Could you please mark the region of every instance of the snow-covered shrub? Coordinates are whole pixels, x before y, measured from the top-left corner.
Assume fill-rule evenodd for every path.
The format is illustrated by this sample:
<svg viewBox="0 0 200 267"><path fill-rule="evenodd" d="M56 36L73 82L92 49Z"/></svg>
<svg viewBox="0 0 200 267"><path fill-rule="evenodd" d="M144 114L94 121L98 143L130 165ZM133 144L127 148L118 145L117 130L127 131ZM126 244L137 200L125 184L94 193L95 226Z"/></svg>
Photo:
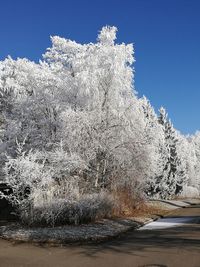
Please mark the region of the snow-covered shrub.
<svg viewBox="0 0 200 267"><path fill-rule="evenodd" d="M70 157L65 156L65 165L63 162L63 156L57 150L49 154L30 151L28 152L23 152L23 145L18 143L17 157L15 158L8 157L5 168L6 176L6 183L12 190L10 194L5 194L1 193L1 197L6 198L15 208L18 215L23 223L30 225L47 225L52 226L70 223L71 224L76 224L90 222L100 218L107 217L112 215L113 203L112 199L108 192L102 191L97 193L83 194L83 183L80 182L80 177L70 174L70 170L73 171L77 163L72 164L74 157L73 155L71 163L70 161ZM60 168L54 168L57 163ZM49 158L45 158L48 154Z"/></svg>
<svg viewBox="0 0 200 267"><path fill-rule="evenodd" d="M59 196L55 196L48 200L48 195L46 201L44 194L40 205L32 205L29 213L23 214L23 220L26 224L30 225L51 226L61 225L68 224L78 224L91 222L100 219L107 217L111 217L112 213L113 205L113 200L109 194L105 192L100 192L100 193L81 195L77 198L62 198ZM60 187L59 191L63 189ZM47 190L47 196L49 192Z"/></svg>
<svg viewBox="0 0 200 267"><path fill-rule="evenodd" d="M87 221L89 217L90 220L99 219L105 217L111 217L112 215L112 209L114 204L113 202L113 198L108 191L102 191L98 193L84 195L80 203L81 211L80 221L85 220L83 221Z"/></svg>
<svg viewBox="0 0 200 267"><path fill-rule="evenodd" d="M48 185L52 183L52 174L51 169L45 169L45 159L41 153L37 152L30 151L26 153L23 150L23 145L18 143L16 154L18 155L14 158L7 156L7 161L4 168L5 174L5 182L10 189L11 187L11 193L4 195L2 192L0 196L5 198L14 206L19 217L23 220L26 214L29 214L30 210L33 200L33 196L35 192L39 189L44 191L48 186Z"/></svg>

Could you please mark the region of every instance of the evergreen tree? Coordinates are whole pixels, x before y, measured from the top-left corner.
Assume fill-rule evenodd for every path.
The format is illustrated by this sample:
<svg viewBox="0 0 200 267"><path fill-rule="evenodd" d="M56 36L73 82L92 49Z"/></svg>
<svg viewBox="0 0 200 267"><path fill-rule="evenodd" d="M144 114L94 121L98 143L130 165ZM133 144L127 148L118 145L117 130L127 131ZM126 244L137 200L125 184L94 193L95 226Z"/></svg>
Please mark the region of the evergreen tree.
<svg viewBox="0 0 200 267"><path fill-rule="evenodd" d="M168 118L168 116L164 108L160 107L159 113L158 122L162 125L164 133L166 147L168 151L168 155L164 168L162 177L160 177L164 188L160 188L161 194L162 194L162 198L166 198L170 196L179 194L182 190L184 184L186 180L186 176L182 164L181 160L178 154L177 148L178 140L178 135L171 122Z"/></svg>
<svg viewBox="0 0 200 267"><path fill-rule="evenodd" d="M142 97L140 100L141 105L147 122L147 128L148 140L151 142L154 155L152 157L152 161L154 164L154 171L150 173L149 174L147 181L146 180L145 192L148 197L158 198L162 198L163 192L164 191L165 191L166 184L165 180L166 175L166 171L163 171L165 167L167 161L168 155L168 151L166 148L163 126L158 122L158 117L154 110L149 101L146 97Z"/></svg>

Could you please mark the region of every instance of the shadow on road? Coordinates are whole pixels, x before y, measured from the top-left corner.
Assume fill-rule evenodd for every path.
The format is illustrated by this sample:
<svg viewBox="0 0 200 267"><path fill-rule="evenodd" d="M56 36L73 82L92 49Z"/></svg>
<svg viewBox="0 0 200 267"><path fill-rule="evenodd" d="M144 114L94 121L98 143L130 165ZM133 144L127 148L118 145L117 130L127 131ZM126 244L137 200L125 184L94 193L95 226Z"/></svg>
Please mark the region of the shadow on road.
<svg viewBox="0 0 200 267"><path fill-rule="evenodd" d="M156 230L148 230L132 231L128 232L122 236L114 240L103 243L92 245L83 246L79 252L80 253L86 256L95 257L100 253L114 252L133 255L146 251L159 251L163 249L178 249L185 250L193 252L197 250L200 254L200 224L191 223L191 224L188 223L183 225L166 229ZM197 220L198 216L195 216Z"/></svg>

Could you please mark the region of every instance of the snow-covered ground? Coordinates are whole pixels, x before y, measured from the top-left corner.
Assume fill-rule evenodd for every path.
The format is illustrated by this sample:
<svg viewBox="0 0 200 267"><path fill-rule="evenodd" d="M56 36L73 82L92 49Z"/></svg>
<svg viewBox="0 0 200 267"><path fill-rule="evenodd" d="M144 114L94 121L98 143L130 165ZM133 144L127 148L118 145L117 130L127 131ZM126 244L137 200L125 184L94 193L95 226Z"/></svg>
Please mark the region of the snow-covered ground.
<svg viewBox="0 0 200 267"><path fill-rule="evenodd" d="M166 218L160 219L156 221L149 223L138 229L139 230L150 230L163 229L177 227L188 223L192 223L194 221L194 217L168 217L170 218Z"/></svg>

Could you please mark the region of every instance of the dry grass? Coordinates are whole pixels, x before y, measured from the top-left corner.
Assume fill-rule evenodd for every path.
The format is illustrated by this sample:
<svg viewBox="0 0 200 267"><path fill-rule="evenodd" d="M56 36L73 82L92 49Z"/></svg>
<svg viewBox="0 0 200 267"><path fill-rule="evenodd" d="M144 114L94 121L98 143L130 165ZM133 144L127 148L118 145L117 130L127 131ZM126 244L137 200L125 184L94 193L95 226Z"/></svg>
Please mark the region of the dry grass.
<svg viewBox="0 0 200 267"><path fill-rule="evenodd" d="M169 212L169 210L164 209L160 206L157 205L157 206L147 204L146 202L145 202L141 204L138 209L133 210L132 213L126 215L129 216L136 216L134 217L141 216L149 217L156 216L163 216Z"/></svg>
<svg viewBox="0 0 200 267"><path fill-rule="evenodd" d="M114 199L116 199L116 205L114 206L113 213L114 217L145 217L162 216L169 212L168 210L163 208L162 206L157 203L153 204L150 204L141 197L132 193L130 190L126 188L126 189L118 191L113 192Z"/></svg>
<svg viewBox="0 0 200 267"><path fill-rule="evenodd" d="M124 207L123 211L122 208L120 214L118 211L114 213L116 216L125 217L147 217L158 216L162 216L168 213L169 211L158 206L156 206L150 205L145 202L142 202L137 208L133 208L131 209L128 207Z"/></svg>

